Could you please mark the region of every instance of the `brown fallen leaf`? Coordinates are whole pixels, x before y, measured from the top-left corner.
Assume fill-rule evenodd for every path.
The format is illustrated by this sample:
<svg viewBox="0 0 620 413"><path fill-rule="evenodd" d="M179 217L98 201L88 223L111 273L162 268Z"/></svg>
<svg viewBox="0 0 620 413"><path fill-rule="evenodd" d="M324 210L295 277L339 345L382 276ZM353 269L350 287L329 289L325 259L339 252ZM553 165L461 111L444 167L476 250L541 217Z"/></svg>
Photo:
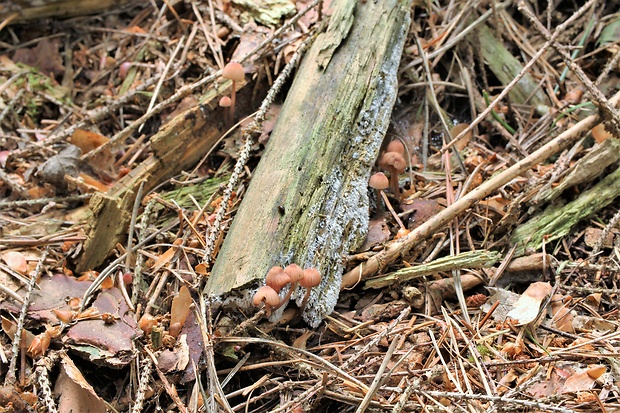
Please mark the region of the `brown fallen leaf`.
<svg viewBox="0 0 620 413"><path fill-rule="evenodd" d="M77 412L100 413L106 413L106 404L95 392L92 386L87 382L82 374L73 362L68 356L63 354L62 356L60 372L53 392L59 397L58 404L58 412L63 413Z"/></svg>
<svg viewBox="0 0 620 413"><path fill-rule="evenodd" d="M573 317L570 310L565 302L564 297L561 295L557 294L552 297L551 302L551 310L553 317L553 321L557 329L565 332L572 333L576 332L573 326ZM571 300L566 300L569 302Z"/></svg>
<svg viewBox="0 0 620 413"><path fill-rule="evenodd" d="M472 136L472 132L470 131L462 137L459 141L455 143L454 147L460 151L466 148L470 141ZM459 135L463 131L470 126L468 123L459 123L453 127L450 131L451 138L453 139Z"/></svg>
<svg viewBox="0 0 620 413"><path fill-rule="evenodd" d="M27 274L28 270L28 264L25 256L21 252L15 251L7 251L2 254L2 260L12 269L22 274Z"/></svg>
<svg viewBox="0 0 620 413"><path fill-rule="evenodd" d="M552 289L551 285L547 282L535 282L530 285L517 301L513 310L508 313L508 317L515 319L521 325L527 324L535 321L541 309L541 305L547 296L551 293Z"/></svg>
<svg viewBox="0 0 620 413"><path fill-rule="evenodd" d="M36 68L42 73L48 76L58 79L63 75L65 69L62 63L62 58L59 52L59 39L55 38L51 39L47 38L43 38L35 47L18 49L13 56L12 60Z"/></svg>
<svg viewBox="0 0 620 413"><path fill-rule="evenodd" d="M576 373L571 376L566 380L562 389L560 389L560 393L570 393L590 390L594 386L596 379L592 377L588 374L589 370L583 370L583 371Z"/></svg>
<svg viewBox="0 0 620 413"><path fill-rule="evenodd" d="M292 345L295 348L302 349L306 349L307 340L314 334L311 330L305 330L300 336L295 339Z"/></svg>
<svg viewBox="0 0 620 413"><path fill-rule="evenodd" d="M193 302L189 291L186 286L181 286L181 287L177 296L173 298L171 306L171 315L169 332L173 337L177 337L185 323L190 311L190 306Z"/></svg>

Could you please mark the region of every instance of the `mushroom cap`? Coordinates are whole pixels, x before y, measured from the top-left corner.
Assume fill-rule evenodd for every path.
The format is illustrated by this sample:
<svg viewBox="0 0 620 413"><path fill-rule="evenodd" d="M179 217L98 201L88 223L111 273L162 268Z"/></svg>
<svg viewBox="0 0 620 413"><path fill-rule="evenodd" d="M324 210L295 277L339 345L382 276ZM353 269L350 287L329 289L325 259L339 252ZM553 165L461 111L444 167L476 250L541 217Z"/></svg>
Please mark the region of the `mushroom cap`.
<svg viewBox="0 0 620 413"><path fill-rule="evenodd" d="M389 184L389 181L385 174L381 172L379 172L372 175L369 180L369 186L372 188L376 189L380 189L380 190L388 188Z"/></svg>
<svg viewBox="0 0 620 413"><path fill-rule="evenodd" d="M304 276L303 270L302 269L299 265L295 264L290 264L283 270L290 276L291 282L292 283L296 283L300 281Z"/></svg>
<svg viewBox="0 0 620 413"><path fill-rule="evenodd" d="M396 152L387 152L382 155L379 161L379 165L383 168L387 169L389 167L395 168L398 173L402 173L405 169L406 165L406 161L402 155Z"/></svg>
<svg viewBox="0 0 620 413"><path fill-rule="evenodd" d="M319 272L316 268L310 267L303 270L304 278L299 282L302 287L307 288L311 288L319 285L321 281L321 276Z"/></svg>
<svg viewBox="0 0 620 413"><path fill-rule="evenodd" d="M265 280L267 285L274 289L278 294L282 288L291 281L291 277L279 266L273 266L269 271L267 275Z"/></svg>
<svg viewBox="0 0 620 413"><path fill-rule="evenodd" d="M273 307L278 305L280 301L280 298L277 292L272 288L268 286L263 286L258 289L253 298L254 305L258 307L263 301L268 307Z"/></svg>
<svg viewBox="0 0 620 413"><path fill-rule="evenodd" d="M386 152L395 152L400 154L403 155L405 154L405 149L404 145L399 139L395 139L389 143L386 149Z"/></svg>
<svg viewBox="0 0 620 413"><path fill-rule="evenodd" d="M224 107L229 107L232 105L232 101L230 97L228 96L224 96L220 99L219 104L219 106Z"/></svg>
<svg viewBox="0 0 620 413"><path fill-rule="evenodd" d="M240 81L244 79L245 75L244 70L242 65L236 62L230 62L222 69L222 77L235 81Z"/></svg>

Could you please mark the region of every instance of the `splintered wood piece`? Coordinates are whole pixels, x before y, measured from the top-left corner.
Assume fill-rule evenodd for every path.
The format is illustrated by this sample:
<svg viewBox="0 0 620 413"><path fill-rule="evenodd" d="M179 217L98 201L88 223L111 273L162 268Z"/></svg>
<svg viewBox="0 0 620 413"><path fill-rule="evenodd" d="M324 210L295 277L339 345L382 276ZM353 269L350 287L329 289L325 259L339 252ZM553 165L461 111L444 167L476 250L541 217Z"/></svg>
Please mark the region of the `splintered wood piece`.
<svg viewBox="0 0 620 413"><path fill-rule="evenodd" d="M334 309L339 293L343 268L343 256L363 243L368 226L368 180L387 128L397 93L397 72L403 46L409 26L409 1L372 1L344 0L336 3L327 31L318 37L300 66L264 153L216 261L204 292L213 297L222 297L234 291L246 297L236 303L252 310L251 293L264 279L269 269L274 265L285 266L293 262L304 268L316 267L322 275L321 285L313 289L303 315L305 320L315 326ZM298 288L293 296L300 306L306 290Z"/></svg>
<svg viewBox="0 0 620 413"><path fill-rule="evenodd" d="M218 141L223 131L224 125L217 120L223 118L222 114L223 108L218 107L218 97L231 87L231 81L224 81L207 92L202 98L200 104L185 111L163 126L159 132L151 138L151 146L154 153L137 167L121 179L107 193L96 193L91 199L89 205L92 215L89 220L89 228L88 237L84 245L84 252L81 256L77 268L78 272L96 268L111 252L117 243L123 242L126 236L137 191L141 183L145 181L144 194L164 181L186 169L193 167Z"/></svg>

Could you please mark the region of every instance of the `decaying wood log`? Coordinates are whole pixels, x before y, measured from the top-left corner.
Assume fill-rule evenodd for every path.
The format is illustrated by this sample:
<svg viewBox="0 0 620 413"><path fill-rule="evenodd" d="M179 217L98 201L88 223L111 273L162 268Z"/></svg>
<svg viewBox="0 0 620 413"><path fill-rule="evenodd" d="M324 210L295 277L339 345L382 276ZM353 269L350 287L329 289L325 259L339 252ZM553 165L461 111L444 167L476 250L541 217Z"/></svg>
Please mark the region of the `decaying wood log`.
<svg viewBox="0 0 620 413"><path fill-rule="evenodd" d="M619 167L591 188L583 192L573 201L563 206L551 205L541 214L520 225L514 232L510 242L519 246L515 251L515 256L521 256L529 249L539 250L543 244L559 239L569 234L572 227L580 221L612 203L620 194L620 169Z"/></svg>
<svg viewBox="0 0 620 413"><path fill-rule="evenodd" d="M207 282L205 293L214 299L225 297L245 308L251 307L251 296L271 266L296 263L303 267L317 267L323 276L321 285L313 290L310 301L303 316L310 325L316 325L333 310L339 294L343 267L343 255L356 248L364 240L368 224L368 178L388 126L397 91L397 71L410 20L409 11L410 1L373 1L343 0L336 3L327 31L319 36L302 62L278 119L275 128ZM303 293L300 288L293 296L301 304Z"/></svg>
<svg viewBox="0 0 620 413"><path fill-rule="evenodd" d="M111 252L117 243L125 239L131 216L132 207L140 184L145 181L144 191L146 193L167 179L194 165L217 143L223 132L224 125L218 121L223 118L223 108L219 108L216 98L225 92L231 85L231 81L225 81L211 89L201 98L201 104L191 108L178 115L151 138L151 144L154 154L116 183L108 192L95 194L89 204L92 215L89 220L89 230L88 237L84 245L84 249L77 266L78 272L96 268Z"/></svg>
<svg viewBox="0 0 620 413"><path fill-rule="evenodd" d="M53 17L58 18L63 18L87 14L94 14L106 10L117 8L132 3L139 4L138 0L12 0L0 3L0 20L9 19L13 23L26 21L39 18Z"/></svg>

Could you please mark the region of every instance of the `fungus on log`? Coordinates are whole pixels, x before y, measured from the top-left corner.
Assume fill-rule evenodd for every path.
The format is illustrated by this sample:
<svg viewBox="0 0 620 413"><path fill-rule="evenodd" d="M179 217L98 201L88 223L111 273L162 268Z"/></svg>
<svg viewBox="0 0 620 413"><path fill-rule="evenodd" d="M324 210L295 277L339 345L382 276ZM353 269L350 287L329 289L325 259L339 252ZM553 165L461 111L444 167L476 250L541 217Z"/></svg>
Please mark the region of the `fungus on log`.
<svg viewBox="0 0 620 413"><path fill-rule="evenodd" d="M361 2L357 0L343 0L336 3L327 31L319 36L302 61L264 153L219 254L205 288L205 293L215 301L238 304L249 311L253 292L263 281L270 267L298 263L302 268L315 267L322 275L321 284L313 289L303 315L306 321L315 326L333 310L339 294L343 269L343 255L357 248L364 240L368 225L368 180L389 123L397 92L397 71L410 20L409 13L410 1ZM292 296L300 306L306 291L298 287Z"/></svg>

